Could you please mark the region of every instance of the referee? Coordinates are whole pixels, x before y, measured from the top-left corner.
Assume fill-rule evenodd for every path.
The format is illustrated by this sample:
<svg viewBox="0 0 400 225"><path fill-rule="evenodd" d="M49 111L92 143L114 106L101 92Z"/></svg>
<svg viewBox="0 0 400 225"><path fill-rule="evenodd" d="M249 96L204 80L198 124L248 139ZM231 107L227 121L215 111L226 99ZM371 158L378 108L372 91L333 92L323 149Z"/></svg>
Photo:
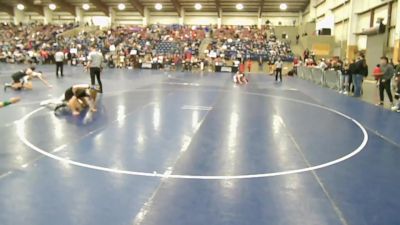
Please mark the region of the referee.
<svg viewBox="0 0 400 225"><path fill-rule="evenodd" d="M276 66L275 73L276 71L275 79L277 83L278 81L278 75L279 77L279 82L283 83L282 82L282 75L283 63L281 58L279 58L278 61L275 62L275 68Z"/></svg>
<svg viewBox="0 0 400 225"><path fill-rule="evenodd" d="M100 75L101 72L103 68L103 57L102 53L97 51L96 45L92 45L91 48L91 50L88 56L88 60L87 69L89 69L90 72L91 82L92 85L95 85L95 79L96 77L99 85L99 93L103 93L103 89L101 80Z"/></svg>
<svg viewBox="0 0 400 225"><path fill-rule="evenodd" d="M54 58L55 56L56 68L56 75L58 79L59 75L59 70L61 73L61 77L63 77L64 76L63 71L64 57L64 53L60 49L55 53Z"/></svg>

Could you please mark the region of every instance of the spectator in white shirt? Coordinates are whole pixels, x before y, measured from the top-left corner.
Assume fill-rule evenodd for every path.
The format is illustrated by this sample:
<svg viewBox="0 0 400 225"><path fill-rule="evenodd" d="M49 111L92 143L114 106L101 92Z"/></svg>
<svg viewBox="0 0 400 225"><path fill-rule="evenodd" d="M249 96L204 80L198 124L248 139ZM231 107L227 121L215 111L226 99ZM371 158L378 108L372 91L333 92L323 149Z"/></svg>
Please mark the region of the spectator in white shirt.
<svg viewBox="0 0 400 225"><path fill-rule="evenodd" d="M325 59L321 59L321 60L318 66L317 67L324 71L325 70L326 70L328 66L327 65L325 62Z"/></svg>

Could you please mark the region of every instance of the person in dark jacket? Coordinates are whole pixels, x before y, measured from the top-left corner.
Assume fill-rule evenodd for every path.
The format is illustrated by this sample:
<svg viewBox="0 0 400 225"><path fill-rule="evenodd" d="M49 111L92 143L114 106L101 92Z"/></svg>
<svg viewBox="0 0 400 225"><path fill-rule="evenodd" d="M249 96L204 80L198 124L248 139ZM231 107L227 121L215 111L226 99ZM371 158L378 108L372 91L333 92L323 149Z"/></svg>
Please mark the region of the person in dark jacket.
<svg viewBox="0 0 400 225"><path fill-rule="evenodd" d="M340 75L340 79L339 92L340 93L347 95L348 95L349 89L349 65L347 61L343 64L343 62L339 60L339 64L342 64L341 71L337 73Z"/></svg>
<svg viewBox="0 0 400 225"><path fill-rule="evenodd" d="M354 97L360 97L362 92L362 86L364 78L368 76L368 66L367 66L364 54L360 53L354 66L353 82L354 84Z"/></svg>
<svg viewBox="0 0 400 225"><path fill-rule="evenodd" d="M352 60L349 65L349 71L348 69L349 79L349 92L354 93L354 86L352 80L353 82L352 76L353 78L353 74L355 74L355 60Z"/></svg>
<svg viewBox="0 0 400 225"><path fill-rule="evenodd" d="M390 64L388 58L384 56L385 57L381 57L381 64L380 64L382 72L381 74L378 74L380 77L379 87L380 101L377 105L382 106L384 105L384 93L385 89L388 96L391 103L391 107L395 106L394 105L393 102L393 98L391 90L391 80L393 77L395 73L395 71L392 64Z"/></svg>

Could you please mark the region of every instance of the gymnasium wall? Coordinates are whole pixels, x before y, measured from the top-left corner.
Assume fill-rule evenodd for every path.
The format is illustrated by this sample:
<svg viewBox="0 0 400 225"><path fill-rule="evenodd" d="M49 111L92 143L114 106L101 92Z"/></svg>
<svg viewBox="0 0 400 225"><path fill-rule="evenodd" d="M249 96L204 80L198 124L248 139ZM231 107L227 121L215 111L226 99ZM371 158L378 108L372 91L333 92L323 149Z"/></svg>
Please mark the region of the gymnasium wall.
<svg viewBox="0 0 400 225"><path fill-rule="evenodd" d="M132 24L141 25L143 24L143 20L141 16L138 12L131 12L123 11L115 14L115 15L113 23L115 24L122 25Z"/></svg>
<svg viewBox="0 0 400 225"><path fill-rule="evenodd" d="M216 11L215 13L211 12L186 12L185 15L184 20L184 24L193 25L208 25L212 24L214 25L218 23L218 17Z"/></svg>
<svg viewBox="0 0 400 225"><path fill-rule="evenodd" d="M119 25L143 25L143 17L138 12L124 11L114 11L112 19L99 12L88 11L90 12L84 12L83 21L85 23L92 23L94 20L103 22L102 26L109 26L110 24ZM223 12L221 23L223 25L257 25L259 21L258 20L258 12L249 13L245 12ZM185 12L183 19L183 23L189 25L217 25L218 21L217 13L211 12ZM262 17L262 25L268 20L274 25L279 26L293 26L294 22L297 26L300 22L299 13L284 13L281 12L277 13L264 13ZM177 24L182 22L175 12L150 12L147 24ZM75 22L75 17L68 13L64 12L52 12L52 23L58 24ZM24 12L24 22L34 21L39 22L44 22L44 17L36 13ZM14 18L5 13L0 13L0 22L14 22Z"/></svg>
<svg viewBox="0 0 400 225"><path fill-rule="evenodd" d="M342 46L343 48L343 43L347 43L349 28L349 24L348 20L351 12L350 1L357 1L357 9L358 19L357 27L354 33L362 32L365 29L370 28L371 22L371 18L373 15L373 25L376 25L377 18L383 18L383 23L388 24L388 13L389 7L387 3L391 0L352 0L348 1L342 0L311 0L310 4L303 13L303 22L316 21L318 27L324 26L332 30L332 34L335 38L336 45L335 48ZM367 50L367 36L358 35L357 38L357 46L358 50ZM387 53L394 46L395 38L394 27L391 27L389 33L389 45L387 49ZM391 25L395 26L397 17L397 1L394 1L392 11ZM371 13L371 9L374 9L374 13ZM333 23L330 22L333 17Z"/></svg>
<svg viewBox="0 0 400 225"><path fill-rule="evenodd" d="M53 23L63 24L64 23L69 23L70 21L74 21L75 19L76 18L72 15L66 12L57 12L55 13L54 13L52 17Z"/></svg>
<svg viewBox="0 0 400 225"><path fill-rule="evenodd" d="M383 5L381 4L389 1L385 0L357 0L356 1L361 3L359 4L357 4L359 11L365 11L380 5Z"/></svg>
<svg viewBox="0 0 400 225"><path fill-rule="evenodd" d="M305 23L312 22L312 17L309 11L304 13L303 14L303 20L300 22Z"/></svg>
<svg viewBox="0 0 400 225"><path fill-rule="evenodd" d="M316 18L317 18L316 13L316 11L314 7L312 2L310 2L306 7L303 13L302 17L303 17L301 22L304 24L312 22L315 22Z"/></svg>
<svg viewBox="0 0 400 225"><path fill-rule="evenodd" d="M262 24L266 24L265 23L268 19L273 25L278 26L293 26L293 23L294 21L297 27L301 22L300 19L300 12L298 13L292 13L288 12L284 13L280 12L271 12L267 13L263 13L262 22Z"/></svg>
<svg viewBox="0 0 400 225"><path fill-rule="evenodd" d="M30 22L34 22L43 23L44 21L44 17L37 13L32 12L29 12L25 13L25 20Z"/></svg>
<svg viewBox="0 0 400 225"><path fill-rule="evenodd" d="M257 25L258 23L258 18L256 13L250 14L251 13L232 12L226 12L222 14L222 24L225 25Z"/></svg>
<svg viewBox="0 0 400 225"><path fill-rule="evenodd" d="M8 22L13 22L13 17L9 16L7 13L1 12L0 13L0 20L1 22L5 22L10 23Z"/></svg>
<svg viewBox="0 0 400 225"><path fill-rule="evenodd" d="M315 8L315 15L317 19L321 19L320 18L325 16L325 14L328 9L328 5L330 5L330 1L319 1L323 3L317 3L317 2L313 5L318 4L319 4L318 7Z"/></svg>
<svg viewBox="0 0 400 225"><path fill-rule="evenodd" d="M337 43L339 43L343 41L347 41L348 29L348 21L341 21L337 23L335 23L334 35L336 44Z"/></svg>
<svg viewBox="0 0 400 225"><path fill-rule="evenodd" d="M299 32L298 27L292 26L277 26L279 27L275 27L275 33L279 39L280 38L281 38L283 34L286 34L288 36L288 40L289 40L293 43L297 42L296 41L296 35L300 33Z"/></svg>
<svg viewBox="0 0 400 225"><path fill-rule="evenodd" d="M375 43L380 43L385 42L385 35L381 34L380 35L376 35L368 37L367 42L367 47L368 51L366 51L366 57L367 63L370 68L372 68L380 61L380 57L385 54L385 50L383 46L384 45L379 45Z"/></svg>
<svg viewBox="0 0 400 225"><path fill-rule="evenodd" d="M302 22L298 28L300 36L301 35L305 33L309 34L307 35L311 35L315 32L316 28L316 23L314 22L306 22L308 23L303 22L303 24Z"/></svg>

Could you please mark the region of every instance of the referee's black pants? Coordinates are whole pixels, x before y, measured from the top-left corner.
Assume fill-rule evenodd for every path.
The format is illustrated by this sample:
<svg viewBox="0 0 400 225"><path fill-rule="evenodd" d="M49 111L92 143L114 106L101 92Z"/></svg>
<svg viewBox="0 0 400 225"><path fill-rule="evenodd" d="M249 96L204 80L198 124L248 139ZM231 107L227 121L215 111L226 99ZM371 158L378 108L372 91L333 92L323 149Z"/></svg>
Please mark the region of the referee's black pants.
<svg viewBox="0 0 400 225"><path fill-rule="evenodd" d="M277 82L278 80L278 76L279 78L282 83L282 68L276 68L276 73L275 78Z"/></svg>
<svg viewBox="0 0 400 225"><path fill-rule="evenodd" d="M384 102L384 93L385 89L388 96L391 103L393 104L393 96L391 90L391 80L384 80L383 82L382 78L380 81L379 88L380 101L383 102Z"/></svg>
<svg viewBox="0 0 400 225"><path fill-rule="evenodd" d="M63 71L63 62L56 62L56 76L59 77L59 70L60 72L62 77L64 76Z"/></svg>
<svg viewBox="0 0 400 225"><path fill-rule="evenodd" d="M91 67L90 70L91 84L94 85L95 85L95 79L96 77L100 88L100 93L104 92L103 91L103 89L101 79L100 77L101 69L97 67Z"/></svg>

